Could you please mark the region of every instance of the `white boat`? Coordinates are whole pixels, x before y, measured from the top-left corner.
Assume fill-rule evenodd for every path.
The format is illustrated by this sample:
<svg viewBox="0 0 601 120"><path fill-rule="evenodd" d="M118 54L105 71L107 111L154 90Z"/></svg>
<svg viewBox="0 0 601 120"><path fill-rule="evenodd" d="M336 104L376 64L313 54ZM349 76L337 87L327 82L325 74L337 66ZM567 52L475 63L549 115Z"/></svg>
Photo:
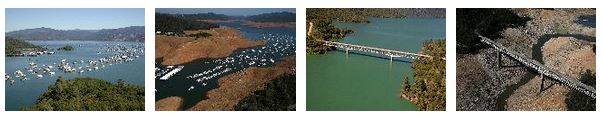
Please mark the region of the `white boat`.
<svg viewBox="0 0 601 120"><path fill-rule="evenodd" d="M178 67L172 70L160 78L158 79L162 80L166 80L173 76L174 75L178 72L182 70L184 67L185 66L178 66Z"/></svg>

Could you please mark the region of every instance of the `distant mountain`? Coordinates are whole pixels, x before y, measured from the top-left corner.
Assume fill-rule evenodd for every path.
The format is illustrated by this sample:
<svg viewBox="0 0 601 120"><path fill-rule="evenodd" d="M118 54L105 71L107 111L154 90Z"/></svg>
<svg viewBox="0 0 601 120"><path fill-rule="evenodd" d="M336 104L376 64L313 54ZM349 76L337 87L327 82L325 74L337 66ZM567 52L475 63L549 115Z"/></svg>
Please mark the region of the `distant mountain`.
<svg viewBox="0 0 601 120"><path fill-rule="evenodd" d="M27 40L79 40L102 41L144 41L145 33L144 26L133 26L129 27L113 29L89 30L78 30L80 29L72 30L58 30L50 28L44 28L46 27L39 28L27 29L9 32L6 33L6 36Z"/></svg>
<svg viewBox="0 0 601 120"><path fill-rule="evenodd" d="M273 13L267 13L256 15L249 16L245 19L248 20L256 22L295 22L296 20L296 15L295 13L287 12L275 12Z"/></svg>

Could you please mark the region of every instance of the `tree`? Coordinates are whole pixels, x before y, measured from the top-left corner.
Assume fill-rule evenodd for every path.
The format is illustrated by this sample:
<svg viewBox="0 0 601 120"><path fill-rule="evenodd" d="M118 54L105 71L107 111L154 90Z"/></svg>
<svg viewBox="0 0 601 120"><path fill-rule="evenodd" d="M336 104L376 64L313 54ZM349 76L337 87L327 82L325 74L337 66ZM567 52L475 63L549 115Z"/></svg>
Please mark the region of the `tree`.
<svg viewBox="0 0 601 120"><path fill-rule="evenodd" d="M404 80L403 86L404 86L402 91L410 91L411 86L409 81L409 77L406 75L404 75L404 79L403 82Z"/></svg>
<svg viewBox="0 0 601 120"><path fill-rule="evenodd" d="M415 85L411 86L410 90L413 95L417 97L417 101L414 102L419 110L445 110L446 104L446 96L445 65L445 60L440 59L445 57L445 40L430 40L425 42L422 48L422 53L429 55L434 57L431 59L418 59L412 62L411 66L414 72Z"/></svg>
<svg viewBox="0 0 601 120"><path fill-rule="evenodd" d="M49 86L47 91L39 97L35 105L25 110L48 111L122 111L137 111L144 110L144 87L136 86L128 84L121 80L116 84L103 80L92 78L75 78L70 80L66 80L61 77L59 77L54 85Z"/></svg>

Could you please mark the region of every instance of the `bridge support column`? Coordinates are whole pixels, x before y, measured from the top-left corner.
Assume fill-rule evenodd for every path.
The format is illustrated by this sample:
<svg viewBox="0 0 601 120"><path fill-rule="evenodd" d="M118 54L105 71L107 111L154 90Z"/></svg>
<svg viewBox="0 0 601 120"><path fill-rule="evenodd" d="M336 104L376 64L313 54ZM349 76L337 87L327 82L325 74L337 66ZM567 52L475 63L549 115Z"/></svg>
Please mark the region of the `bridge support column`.
<svg viewBox="0 0 601 120"><path fill-rule="evenodd" d="M544 75L542 74L540 75L541 79L540 88L540 92L543 92L545 88L544 83L545 82Z"/></svg>
<svg viewBox="0 0 601 120"><path fill-rule="evenodd" d="M349 54L349 50L347 49L345 49L346 54L348 55Z"/></svg>
<svg viewBox="0 0 601 120"><path fill-rule="evenodd" d="M503 54L499 51L497 51L497 56L498 64L497 65L499 68L502 67L502 63L501 54Z"/></svg>
<svg viewBox="0 0 601 120"><path fill-rule="evenodd" d="M394 61L393 60L393 56L390 56L390 62Z"/></svg>

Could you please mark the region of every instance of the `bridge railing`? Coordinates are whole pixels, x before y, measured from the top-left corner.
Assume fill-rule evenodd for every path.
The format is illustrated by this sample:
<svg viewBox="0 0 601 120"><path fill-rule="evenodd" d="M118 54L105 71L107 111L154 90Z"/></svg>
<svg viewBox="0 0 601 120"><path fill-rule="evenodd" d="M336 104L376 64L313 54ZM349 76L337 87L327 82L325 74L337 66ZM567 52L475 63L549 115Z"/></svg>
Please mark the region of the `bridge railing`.
<svg viewBox="0 0 601 120"><path fill-rule="evenodd" d="M344 43L329 41L317 40L323 42L328 46L331 46L339 48L347 49L356 50L373 53L380 54L384 54L392 57L393 56L407 56L407 57L412 59L419 58L433 58L433 57L429 55L413 53L401 51L387 49L381 48L373 47ZM446 59L444 58L440 58L444 60Z"/></svg>
<svg viewBox="0 0 601 120"><path fill-rule="evenodd" d="M523 55L510 50L502 45L495 42L490 39L483 36L478 33L475 33L481 38L481 42L491 46L496 50L516 60L526 66L533 69L539 73L545 76L551 77L552 78L556 81L569 87L585 94L593 98L595 98L596 95L595 88L587 85L566 75L556 71L544 65L537 61Z"/></svg>

